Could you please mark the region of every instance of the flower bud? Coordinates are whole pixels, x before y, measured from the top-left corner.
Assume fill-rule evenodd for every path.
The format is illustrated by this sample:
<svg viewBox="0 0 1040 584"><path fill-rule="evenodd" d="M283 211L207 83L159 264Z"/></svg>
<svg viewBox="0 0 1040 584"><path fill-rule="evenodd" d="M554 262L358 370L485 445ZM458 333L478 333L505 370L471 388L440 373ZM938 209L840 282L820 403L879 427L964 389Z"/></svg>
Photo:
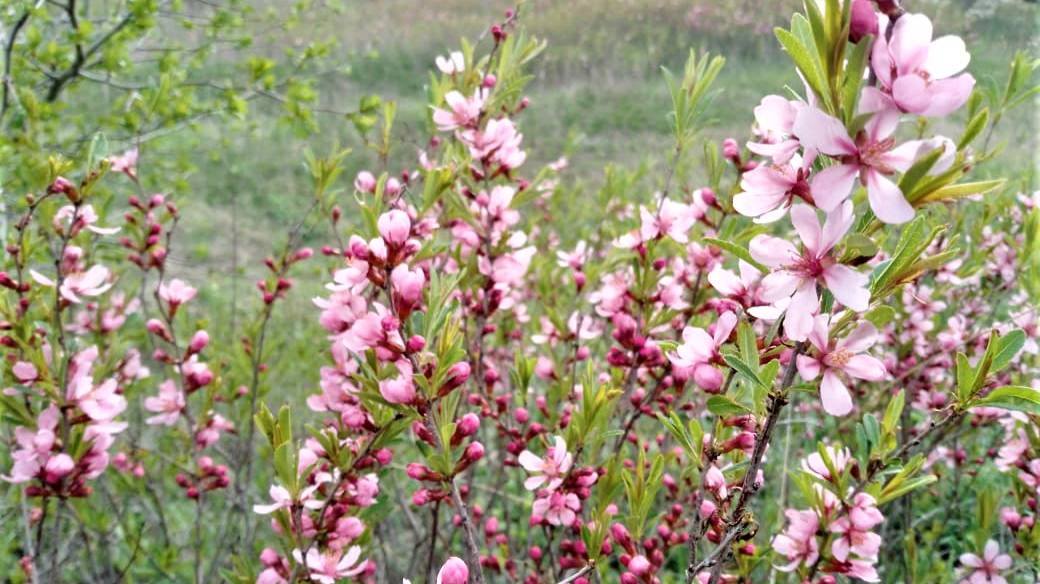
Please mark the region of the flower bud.
<svg viewBox="0 0 1040 584"><path fill-rule="evenodd" d="M878 19L869 0L852 0L850 19L849 40L854 43L858 42L864 37L868 35L877 36L879 30L878 25Z"/></svg>
<svg viewBox="0 0 1040 584"><path fill-rule="evenodd" d="M445 563L438 572L437 581L440 584L468 584L469 572L465 563L459 557L451 557Z"/></svg>
<svg viewBox="0 0 1040 584"><path fill-rule="evenodd" d="M198 353L205 349L205 348L209 343L209 334L204 330L198 330L193 336L189 345L189 353Z"/></svg>

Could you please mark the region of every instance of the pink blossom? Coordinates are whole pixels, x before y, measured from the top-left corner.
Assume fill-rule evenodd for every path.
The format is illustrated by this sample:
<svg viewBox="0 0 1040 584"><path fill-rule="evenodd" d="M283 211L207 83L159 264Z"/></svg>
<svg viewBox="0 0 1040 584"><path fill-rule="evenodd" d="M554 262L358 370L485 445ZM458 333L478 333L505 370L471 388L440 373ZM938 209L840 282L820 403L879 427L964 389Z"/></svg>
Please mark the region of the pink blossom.
<svg viewBox="0 0 1040 584"><path fill-rule="evenodd" d="M110 168L114 172L120 172L125 174L132 179L136 179L136 167L138 160L138 152L137 148L133 148L120 155L109 157Z"/></svg>
<svg viewBox="0 0 1040 584"><path fill-rule="evenodd" d="M814 452L808 455L806 459L802 461L802 469L811 473L824 480L831 481L832 477L829 470L824 462L823 458L819 452ZM825 449L830 460L836 471L840 474L852 459L850 451L846 448L836 448L832 446L826 446Z"/></svg>
<svg viewBox="0 0 1040 584"><path fill-rule="evenodd" d="M160 384L158 396L149 397L145 399L144 406L147 410L157 414L146 419L146 424L153 425L163 425L170 426L176 423L186 404L184 394L172 380L167 380Z"/></svg>
<svg viewBox="0 0 1040 584"><path fill-rule="evenodd" d="M965 104L973 89L976 80L968 73L957 74L966 69L971 57L960 37L949 35L932 40L933 30L931 21L924 14L905 14L897 20L890 31L888 17L879 13L879 33L872 48L871 65L882 87L890 94L895 105L904 112L934 117L945 117Z"/></svg>
<svg viewBox="0 0 1040 584"><path fill-rule="evenodd" d="M959 558L960 563L965 567L972 570L966 579L962 580L962 584L1007 584L1007 580L999 574L1012 566L1012 558L1006 554L1001 554L998 543L991 539L985 545L982 557L971 553L962 554Z"/></svg>
<svg viewBox="0 0 1040 584"><path fill-rule="evenodd" d="M321 584L334 584L341 579L356 576L364 572L368 565L368 560L360 561L361 547L355 545L346 550L328 550L323 553L313 546L307 553L305 560L299 550L293 550L293 556L297 563L304 563L309 571L309 578Z"/></svg>
<svg viewBox="0 0 1040 584"><path fill-rule="evenodd" d="M377 223L379 232L388 247L401 247L407 240L409 236L411 228L411 220L405 212L398 209L394 209L379 216Z"/></svg>
<svg viewBox="0 0 1040 584"><path fill-rule="evenodd" d="M111 272L103 266L96 265L85 271L75 271L64 276L59 290L62 297L73 303L81 303L80 296L99 296L111 288L113 284L108 282ZM35 281L44 286L51 287L55 285L54 281L33 270L29 271Z"/></svg>
<svg viewBox="0 0 1040 584"><path fill-rule="evenodd" d="M161 299L169 305L171 312L175 312L177 307L193 299L197 295L197 290L182 280L175 278L167 282L161 283L158 288L158 294Z"/></svg>
<svg viewBox="0 0 1040 584"><path fill-rule="evenodd" d="M432 115L433 120L440 131L450 131L460 128L471 127L478 121L487 96L486 90L477 90L473 95L467 98L457 91L450 91L443 98L451 110L435 108Z"/></svg>
<svg viewBox="0 0 1040 584"><path fill-rule="evenodd" d="M38 372L36 367L32 363L25 361L17 361L12 367L12 372L17 379L22 383L30 383L38 378Z"/></svg>
<svg viewBox="0 0 1040 584"><path fill-rule="evenodd" d="M99 227L96 224L99 218L92 205L88 204L77 207L72 205L66 205L59 209L52 220L56 229L64 232L66 223L71 223L69 230L70 235L75 235L84 227L94 233L101 235L108 235L113 234L119 231L120 227L110 228Z"/></svg>
<svg viewBox="0 0 1040 584"><path fill-rule="evenodd" d="M548 449L545 458L539 457L529 450L524 450L517 459L521 466L532 475L524 481L524 487L528 490L534 491L543 486L548 490L553 491L560 486L571 467L573 462L573 455L568 452L566 443L562 437L556 435L554 446Z"/></svg>
<svg viewBox="0 0 1040 584"><path fill-rule="evenodd" d="M800 251L787 241L764 234L757 235L750 242L750 254L758 261L775 270L763 278L761 285L761 296L764 301L775 302L790 298L784 325L787 336L798 341L805 340L813 328L813 315L819 310L819 299L816 288L818 283L826 286L840 303L855 311L863 311L868 308L870 295L867 285L870 277L838 262L832 253L832 249L850 228L853 221L853 204L847 202L827 215L825 223L821 227L813 209L806 205L794 205L791 210L791 219L803 243L804 251Z"/></svg>
<svg viewBox="0 0 1040 584"><path fill-rule="evenodd" d="M559 491L553 491L547 495L534 501L532 509L532 521L539 522L543 519L551 525L569 527L573 525L577 518L576 512L581 508L580 501L575 493L563 493Z"/></svg>
<svg viewBox="0 0 1040 584"><path fill-rule="evenodd" d="M517 168L526 160L526 153L519 149L523 136L517 132L512 121L507 118L496 118L488 121L483 130L468 130L462 133L461 138L468 146L472 157L500 166L506 170Z"/></svg>
<svg viewBox="0 0 1040 584"><path fill-rule="evenodd" d="M761 139L757 142L748 141L747 146L750 151L758 155L770 157L775 165L786 165L797 151L801 145L797 137L793 135L793 128L797 113L806 106L801 102L787 99L777 95L768 95L763 98L758 106L753 109L756 122L756 133Z"/></svg>
<svg viewBox="0 0 1040 584"><path fill-rule="evenodd" d="M796 167L787 163L779 164L762 164L753 169L742 174L740 184L741 192L734 195L732 202L734 209L742 215L756 218L755 223L767 223L780 219L797 197L812 203L811 189L808 179L812 158L807 156L803 162Z"/></svg>
<svg viewBox="0 0 1040 584"><path fill-rule="evenodd" d="M422 300L423 290L426 280L423 270L418 268L412 270L405 264L400 264L391 272L391 281L395 306L399 312L407 313L420 304Z"/></svg>
<svg viewBox="0 0 1040 584"><path fill-rule="evenodd" d="M374 192L377 184L375 176L371 172L364 170L357 174L354 182L354 186L357 191L364 193L369 193Z"/></svg>
<svg viewBox="0 0 1040 584"><path fill-rule="evenodd" d="M784 512L789 522L784 532L774 537L772 547L776 552L785 556L789 563L782 566L776 566L779 571L790 572L802 565L809 567L814 565L819 557L819 545L816 538L816 533L819 527L819 520L815 511L809 510L797 510L789 509Z"/></svg>
<svg viewBox="0 0 1040 584"><path fill-rule="evenodd" d="M714 464L708 468L704 475L704 487L715 494L718 500L722 501L726 499L728 495L728 490L724 475Z"/></svg>
<svg viewBox="0 0 1040 584"><path fill-rule="evenodd" d="M438 69L443 73L449 75L460 73L465 70L465 61L463 53L459 51L452 51L447 57L439 56L435 57L435 63Z"/></svg>
<svg viewBox="0 0 1040 584"><path fill-rule="evenodd" d="M439 570L435 584L467 584L469 576L468 568L464 561L457 557L450 557Z"/></svg>
<svg viewBox="0 0 1040 584"><path fill-rule="evenodd" d="M665 199L661 203L656 214L652 214L646 207L640 207L640 212L642 224L639 232L642 241L650 241L666 235L679 243L688 243L688 233L693 225L698 219L698 215L692 206Z"/></svg>
<svg viewBox="0 0 1040 584"><path fill-rule="evenodd" d="M836 342L829 339L829 315L817 315L813 322L813 327L808 337L809 341L816 350L816 354L812 356L805 354L798 356L797 365L799 373L805 381L812 381L822 373L823 379L820 387L821 397L824 409L831 415L842 416L851 412L853 405L850 393L838 373L843 373L849 377L870 381L878 381L886 377L886 370L882 362L872 356L861 354L868 349L877 341L878 333L874 326L868 322L863 323L845 338Z"/></svg>
<svg viewBox="0 0 1040 584"><path fill-rule="evenodd" d="M94 421L103 422L111 421L127 407L126 399L117 392L118 386L117 381L112 377L96 387L91 376L85 374L73 378L69 384L66 397L71 402L75 404L89 417Z"/></svg>
<svg viewBox="0 0 1040 584"><path fill-rule="evenodd" d="M831 551L836 559L842 562L848 561L850 553L856 554L860 559L875 560L881 545L881 536L869 530L883 522L884 518L877 508L875 499L867 493L860 492L854 496L853 503L847 515L841 517L829 526L829 532L839 535L832 544Z"/></svg>
<svg viewBox="0 0 1040 584"><path fill-rule="evenodd" d="M813 107L802 109L795 123L795 130L804 145L837 159L838 163L824 169L815 175L811 183L811 192L815 205L825 211L831 212L847 199L857 178L866 186L870 207L878 218L885 223L903 223L914 217L914 209L907 201L896 183L886 176L905 171L913 164L921 148L921 140L909 141L897 147L893 135L900 119L897 111L885 109L870 97L875 94L865 91L860 106L861 110L872 111L877 108L855 140L851 138L842 122Z"/></svg>
<svg viewBox="0 0 1040 584"><path fill-rule="evenodd" d="M53 404L39 414L35 431L21 426L14 428L14 438L18 448L10 453L13 463L10 475L0 476L3 480L14 483L26 482L34 478L49 458L56 441L56 431L60 418L60 412Z"/></svg>
<svg viewBox="0 0 1040 584"><path fill-rule="evenodd" d="M379 382L379 389L380 393L387 402L395 404L406 404L414 402L416 398L416 389L412 377L412 371L411 366L407 364L407 361L400 361L396 364L400 375Z"/></svg>

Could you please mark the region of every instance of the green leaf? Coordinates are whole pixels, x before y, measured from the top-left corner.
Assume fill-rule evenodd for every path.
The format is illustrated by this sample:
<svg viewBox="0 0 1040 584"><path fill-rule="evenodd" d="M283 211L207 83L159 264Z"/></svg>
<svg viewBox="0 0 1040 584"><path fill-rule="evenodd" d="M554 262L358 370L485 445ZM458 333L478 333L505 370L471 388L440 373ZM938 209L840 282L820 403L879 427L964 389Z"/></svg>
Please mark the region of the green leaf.
<svg viewBox="0 0 1040 584"><path fill-rule="evenodd" d="M985 181L963 183L945 186L928 193L913 202L916 203L926 203L938 201L952 201L971 196L983 194L1002 188L1006 182L1005 178Z"/></svg>
<svg viewBox="0 0 1040 584"><path fill-rule="evenodd" d="M957 146L958 150L962 150L972 142L981 132L986 126L989 120L989 108L983 108L973 116L966 126L963 134Z"/></svg>
<svg viewBox="0 0 1040 584"><path fill-rule="evenodd" d="M965 353L958 353L956 356L956 368L957 390L958 397L962 400L966 399L972 389L975 371L970 364Z"/></svg>
<svg viewBox="0 0 1040 584"><path fill-rule="evenodd" d="M707 401L707 407L710 412L716 415L724 417L752 413L750 409L727 396L723 395L711 395Z"/></svg>
<svg viewBox="0 0 1040 584"><path fill-rule="evenodd" d="M926 218L922 215L918 215L903 231L891 260L881 267L871 286L872 298L882 297L896 287L908 270L920 257L935 237L945 230L944 226L929 227Z"/></svg>
<svg viewBox="0 0 1040 584"><path fill-rule="evenodd" d="M1002 369L1008 365L1020 351L1024 345L1026 340L1026 335L1024 331L1016 329L1001 337L998 342L991 366L991 372L996 372Z"/></svg>
<svg viewBox="0 0 1040 584"><path fill-rule="evenodd" d="M937 481L936 475L927 475L922 477L918 477L907 481L892 481L883 489L877 500L877 504L880 506L897 499L904 495L913 491L931 484Z"/></svg>
<svg viewBox="0 0 1040 584"><path fill-rule="evenodd" d="M769 273L770 269L754 259L746 248L731 242L713 238L704 238L703 241L708 244L717 246L731 253L754 267L762 273Z"/></svg>
<svg viewBox="0 0 1040 584"><path fill-rule="evenodd" d="M762 384L756 371L749 365L736 355L731 353L723 354L723 358L727 365L754 384L761 386Z"/></svg>
<svg viewBox="0 0 1040 584"><path fill-rule="evenodd" d="M992 407L1040 415L1040 391L1027 386L1003 386L993 390L987 395L974 403L974 405Z"/></svg>
<svg viewBox="0 0 1040 584"><path fill-rule="evenodd" d="M776 28L774 32L777 38L805 79L810 88L825 102L829 102L826 86L822 78L822 73L819 62L819 57L812 52L792 33L782 28Z"/></svg>

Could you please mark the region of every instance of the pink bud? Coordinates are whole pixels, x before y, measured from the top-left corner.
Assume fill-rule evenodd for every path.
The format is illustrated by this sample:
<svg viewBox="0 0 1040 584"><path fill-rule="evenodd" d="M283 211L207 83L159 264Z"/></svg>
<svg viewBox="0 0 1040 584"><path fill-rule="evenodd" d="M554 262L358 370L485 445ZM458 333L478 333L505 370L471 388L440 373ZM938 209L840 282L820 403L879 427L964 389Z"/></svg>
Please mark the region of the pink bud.
<svg viewBox="0 0 1040 584"><path fill-rule="evenodd" d="M200 353L208 344L210 339L208 333L204 330L198 330L193 336L189 345L189 351L192 353Z"/></svg>
<svg viewBox="0 0 1040 584"><path fill-rule="evenodd" d="M869 0L852 0L851 11L851 19L849 33L849 40L855 44L864 37L868 35L877 36L878 32L878 19Z"/></svg>
<svg viewBox="0 0 1040 584"><path fill-rule="evenodd" d="M386 183L384 189L385 194L391 197L395 197L401 192L402 188L400 181L396 178L390 177Z"/></svg>
<svg viewBox="0 0 1040 584"><path fill-rule="evenodd" d="M451 557L445 563L438 572L437 581L440 584L467 584L469 575L469 571L464 561L457 557Z"/></svg>
<svg viewBox="0 0 1040 584"><path fill-rule="evenodd" d="M474 441L468 445L465 451L465 458L470 462L474 462L483 458L485 451L484 446L479 442Z"/></svg>
<svg viewBox="0 0 1040 584"><path fill-rule="evenodd" d="M635 575L640 577L646 575L650 572L651 566L649 561L644 555L637 555L632 557L627 567L630 572Z"/></svg>
<svg viewBox="0 0 1040 584"><path fill-rule="evenodd" d="M376 184L376 180L372 173L368 171L362 171L357 174L354 184L356 190L366 193L370 193L374 191Z"/></svg>
<svg viewBox="0 0 1040 584"><path fill-rule="evenodd" d="M64 452L50 458L45 465L45 480L49 483L54 483L59 481L69 474L75 467L75 463L71 457Z"/></svg>
<svg viewBox="0 0 1040 584"><path fill-rule="evenodd" d="M724 381L722 373L716 367L703 363L697 365L694 371L694 380L698 386L710 393L717 393L721 388Z"/></svg>
<svg viewBox="0 0 1040 584"><path fill-rule="evenodd" d="M416 390L411 380L403 377L390 378L379 383L379 391L383 398L388 402L394 404L405 404L413 402L416 397Z"/></svg>
<svg viewBox="0 0 1040 584"><path fill-rule="evenodd" d="M466 437L470 436L476 433L480 425L480 420L474 413L466 413L460 420L457 425L457 431L461 436Z"/></svg>
<svg viewBox="0 0 1040 584"><path fill-rule="evenodd" d="M400 210L395 209L381 215L378 220L377 225L380 234L388 246L396 247L400 247L407 241L411 227L411 222L407 214Z"/></svg>

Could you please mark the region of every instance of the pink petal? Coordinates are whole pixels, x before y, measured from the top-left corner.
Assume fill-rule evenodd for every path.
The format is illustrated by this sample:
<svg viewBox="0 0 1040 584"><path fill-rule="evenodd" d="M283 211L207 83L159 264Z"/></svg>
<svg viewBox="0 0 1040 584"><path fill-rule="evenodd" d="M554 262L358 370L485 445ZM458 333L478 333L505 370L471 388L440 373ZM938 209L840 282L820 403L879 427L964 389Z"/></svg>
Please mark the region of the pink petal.
<svg viewBox="0 0 1040 584"><path fill-rule="evenodd" d="M758 106L754 107L754 114L756 121L761 129L789 133L794 123L795 112L789 100L779 95L768 95L763 98Z"/></svg>
<svg viewBox="0 0 1040 584"><path fill-rule="evenodd" d="M960 37L952 35L946 35L935 40L930 44L928 56L921 68L929 73L931 79L936 80L948 78L964 70L968 65L971 59L964 42Z"/></svg>
<svg viewBox="0 0 1040 584"><path fill-rule="evenodd" d="M867 182L868 198L871 208L875 214L882 222L892 224L900 224L908 221L914 217L914 209L906 200L898 186L890 180L879 173L872 170L867 172Z"/></svg>
<svg viewBox="0 0 1040 584"><path fill-rule="evenodd" d="M803 204L795 204L790 210L791 221L804 245L807 250L814 253L818 250L821 234L821 228L815 210L810 206Z"/></svg>
<svg viewBox="0 0 1040 584"><path fill-rule="evenodd" d="M927 59L932 37L932 24L928 17L922 14L906 14L896 21L890 43L890 51L895 61L898 71L901 75L913 72L919 68Z"/></svg>
<svg viewBox="0 0 1040 584"><path fill-rule="evenodd" d="M854 353L859 353L864 351L874 345L877 340L878 332L875 326L869 322L863 322L851 333L846 337L837 343L836 348L845 349Z"/></svg>
<svg viewBox="0 0 1040 584"><path fill-rule="evenodd" d="M760 296L763 301L772 303L791 296L803 281L801 277L786 271L781 270L769 274L764 277L760 285Z"/></svg>
<svg viewBox="0 0 1040 584"><path fill-rule="evenodd" d="M869 278L867 274L860 273L848 266L837 264L825 269L823 276L828 288L839 303L857 312L865 311L869 307L870 293L868 288Z"/></svg>
<svg viewBox="0 0 1040 584"><path fill-rule="evenodd" d="M926 110L930 104L931 98L928 89L928 82L914 73L897 78L892 85L892 93L895 101L903 111L920 114Z"/></svg>
<svg viewBox="0 0 1040 584"><path fill-rule="evenodd" d="M832 156L856 154L857 149L843 124L838 120L813 107L805 107L797 115L793 130L803 145Z"/></svg>
<svg viewBox="0 0 1040 584"><path fill-rule="evenodd" d="M960 563L965 566L975 568L980 568L983 564L983 560L976 555L971 553L964 553L959 558Z"/></svg>
<svg viewBox="0 0 1040 584"><path fill-rule="evenodd" d="M970 96L975 85L975 78L967 72L957 77L933 81L930 85L931 102L928 108L922 114L933 117L945 117L962 106Z"/></svg>
<svg viewBox="0 0 1040 584"><path fill-rule="evenodd" d="M749 243L749 252L755 260L771 268L776 268L793 263L801 257L798 250L788 241L764 234L760 234L754 237Z"/></svg>
<svg viewBox="0 0 1040 584"><path fill-rule="evenodd" d="M859 167L852 164L840 164L825 168L814 175L810 185L813 199L817 206L824 211L831 211L842 202L847 199L853 187Z"/></svg>
<svg viewBox="0 0 1040 584"><path fill-rule="evenodd" d="M819 374L821 369L820 362L816 359L807 355L799 355L796 362L799 375L806 381L813 381Z"/></svg>
<svg viewBox="0 0 1040 584"><path fill-rule="evenodd" d="M868 381L878 381L886 377L886 370L882 362L874 357L867 355L853 355L846 364L843 369L846 373L852 377Z"/></svg>
<svg viewBox="0 0 1040 584"><path fill-rule="evenodd" d="M853 214L854 206L851 201L847 201L840 206L827 214L822 230L819 246L816 251L819 257L825 254L833 248L848 231L851 227L855 219Z"/></svg>
<svg viewBox="0 0 1040 584"><path fill-rule="evenodd" d="M833 371L828 371L823 374L820 390L822 404L824 409L828 414L836 416L844 416L852 411L853 405L850 393L838 377Z"/></svg>

